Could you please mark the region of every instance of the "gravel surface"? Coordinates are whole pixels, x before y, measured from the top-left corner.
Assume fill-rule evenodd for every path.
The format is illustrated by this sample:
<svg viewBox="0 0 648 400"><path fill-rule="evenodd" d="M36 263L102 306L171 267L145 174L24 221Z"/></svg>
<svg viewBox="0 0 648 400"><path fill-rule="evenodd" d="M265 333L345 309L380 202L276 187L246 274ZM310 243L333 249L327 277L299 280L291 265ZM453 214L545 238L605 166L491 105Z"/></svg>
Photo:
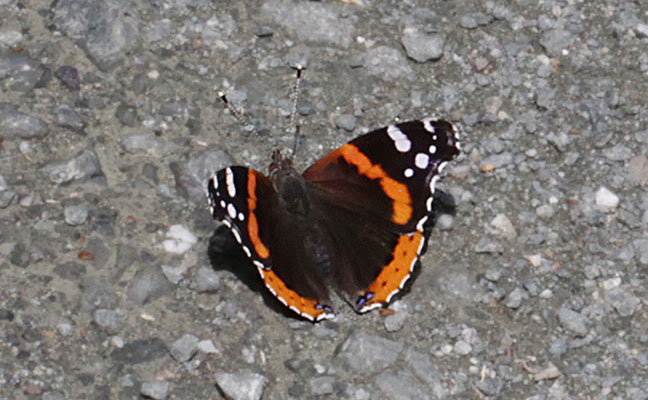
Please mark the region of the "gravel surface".
<svg viewBox="0 0 648 400"><path fill-rule="evenodd" d="M311 398L380 399L498 398L511 399L648 399L648 100L648 14L644 2L623 0L411 1L355 0L337 1L85 0L0 0L0 399L307 399ZM335 320L314 325L296 318L265 291L255 271L224 229L210 217L204 195L205 178L213 171L236 162L266 172L273 148L291 149L290 96L296 63L307 64L298 108L301 137L296 163L300 169L359 134L391 122L437 115L454 121L463 129L463 156L450 167L440 187L457 201L456 214L440 217L410 292L391 306L392 311L356 315L346 306ZM222 107L219 90L257 126L254 133Z"/></svg>

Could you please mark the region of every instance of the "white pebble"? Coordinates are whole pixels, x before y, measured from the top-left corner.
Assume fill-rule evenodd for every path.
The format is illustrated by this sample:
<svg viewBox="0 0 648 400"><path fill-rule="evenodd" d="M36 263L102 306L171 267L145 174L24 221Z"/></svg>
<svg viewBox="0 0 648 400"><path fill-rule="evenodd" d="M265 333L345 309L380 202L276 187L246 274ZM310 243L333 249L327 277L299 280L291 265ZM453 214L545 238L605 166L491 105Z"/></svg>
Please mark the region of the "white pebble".
<svg viewBox="0 0 648 400"><path fill-rule="evenodd" d="M177 254L181 254L189 250L197 241L197 239L185 226L177 224L170 227L166 235L168 239L163 241L163 248L168 252Z"/></svg>
<svg viewBox="0 0 648 400"><path fill-rule="evenodd" d="M610 212L614 212L619 203L619 197L605 187L601 187L595 194L595 198L596 208L600 211L608 213Z"/></svg>

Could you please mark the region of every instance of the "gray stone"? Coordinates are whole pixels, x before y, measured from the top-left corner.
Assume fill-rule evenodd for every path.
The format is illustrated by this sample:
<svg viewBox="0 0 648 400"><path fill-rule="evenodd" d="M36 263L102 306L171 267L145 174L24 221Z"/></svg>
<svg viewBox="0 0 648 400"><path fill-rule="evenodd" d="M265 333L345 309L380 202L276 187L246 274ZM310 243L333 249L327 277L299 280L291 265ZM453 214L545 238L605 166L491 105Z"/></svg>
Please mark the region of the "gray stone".
<svg viewBox="0 0 648 400"><path fill-rule="evenodd" d="M496 116L504 102L501 96L490 96L483 100L484 111L489 114Z"/></svg>
<svg viewBox="0 0 648 400"><path fill-rule="evenodd" d="M81 180L101 175L103 174L95 152L90 150L83 150L73 158L67 161L56 162L45 165L42 169L48 176L51 182L57 184L61 184L77 180Z"/></svg>
<svg viewBox="0 0 648 400"><path fill-rule="evenodd" d="M73 109L68 105L64 104L56 107L56 114L58 125L67 128L74 130L78 130L82 129L85 125L80 115Z"/></svg>
<svg viewBox="0 0 648 400"><path fill-rule="evenodd" d="M152 338L144 339L125 344L124 346L113 351L110 356L113 360L122 363L131 365L149 362L168 355L167 349L164 343L158 338L154 337Z"/></svg>
<svg viewBox="0 0 648 400"><path fill-rule="evenodd" d="M504 214L498 214L490 221L490 226L493 231L492 233L502 236L510 240L517 237L517 232L509 218Z"/></svg>
<svg viewBox="0 0 648 400"><path fill-rule="evenodd" d="M220 278L214 269L206 266L202 266L197 269L195 276L196 288L198 292L214 292L218 290L221 286Z"/></svg>
<svg viewBox="0 0 648 400"><path fill-rule="evenodd" d="M648 157L641 155L639 155L631 158L627 165L627 170L629 175L633 181L642 186L648 186Z"/></svg>
<svg viewBox="0 0 648 400"><path fill-rule="evenodd" d="M128 152L133 154L136 153L145 152L159 156L164 156L173 150L175 146L171 144L162 141L153 133L143 133L137 134L129 135L120 140L121 146Z"/></svg>
<svg viewBox="0 0 648 400"><path fill-rule="evenodd" d="M54 74L63 84L68 90L73 91L80 91L80 80L77 68L67 65L63 65L56 70Z"/></svg>
<svg viewBox="0 0 648 400"><path fill-rule="evenodd" d="M444 386L444 377L436 363L433 362L428 355L413 348L409 348L405 353L404 359L410 369L416 376L420 380L426 384L431 390L431 394L436 398L445 398L448 394Z"/></svg>
<svg viewBox="0 0 648 400"><path fill-rule="evenodd" d="M93 276L87 276L82 279L81 286L82 291L81 302L81 307L83 310L90 311L101 308L106 309L113 309L117 307L119 301L118 297L113 290L112 286L102 280Z"/></svg>
<svg viewBox="0 0 648 400"><path fill-rule="evenodd" d="M562 29L552 29L545 32L540 40L540 43L545 49L550 56L555 57L560 56L563 50L569 47L575 39L574 35L567 31Z"/></svg>
<svg viewBox="0 0 648 400"><path fill-rule="evenodd" d="M482 237L475 247L475 253L486 253L495 254L499 253L499 254L503 253L504 249L503 245L496 241L488 237Z"/></svg>
<svg viewBox="0 0 648 400"><path fill-rule="evenodd" d="M558 318L561 324L565 329L570 331L581 337L587 335L587 330L586 321L582 314L569 309L564 307L561 307L558 313Z"/></svg>
<svg viewBox="0 0 648 400"><path fill-rule="evenodd" d="M405 79L411 79L413 72L407 62L406 58L396 49L386 46L378 46L368 50L365 56L365 67L369 75L378 76L387 81L391 81Z"/></svg>
<svg viewBox="0 0 648 400"><path fill-rule="evenodd" d="M268 378L260 374L248 371L240 371L235 373L220 372L215 374L216 384L229 400L260 400Z"/></svg>
<svg viewBox="0 0 648 400"><path fill-rule="evenodd" d="M422 63L431 60L435 61L440 59L443 55L444 49L444 38L438 34L428 34L417 32L407 32L402 36L401 41L409 57L418 62Z"/></svg>
<svg viewBox="0 0 648 400"><path fill-rule="evenodd" d="M648 265L648 239L638 239L640 240L635 240L633 244L636 252L639 256L638 258L639 262L645 265Z"/></svg>
<svg viewBox="0 0 648 400"><path fill-rule="evenodd" d="M359 330L355 330L340 347L337 351L337 358L347 367L362 375L368 375L375 374L390 366L395 362L403 347L401 343L396 342Z"/></svg>
<svg viewBox="0 0 648 400"><path fill-rule="evenodd" d="M181 267L182 266L177 267L169 265L161 265L161 269L163 273L168 280L175 285L179 283L184 277L185 268Z"/></svg>
<svg viewBox="0 0 648 400"><path fill-rule="evenodd" d="M82 276L86 274L86 267L83 265L73 261L66 261L68 262L61 263L55 266L53 272L62 279L74 281L76 280L80 280Z"/></svg>
<svg viewBox="0 0 648 400"><path fill-rule="evenodd" d="M173 342L170 347L170 352L173 358L180 362L185 362L190 360L195 354L197 350L197 346L199 342L199 338L193 335L189 334L185 334L179 339Z"/></svg>
<svg viewBox="0 0 648 400"><path fill-rule="evenodd" d="M137 125L138 121L138 115L136 107L123 103L122 103L115 109L115 116L122 124L126 126L133 127Z"/></svg>
<svg viewBox="0 0 648 400"><path fill-rule="evenodd" d="M474 29L478 27L478 25L476 19L471 16L465 15L467 16L462 16L460 19L459 25L464 28L467 29Z"/></svg>
<svg viewBox="0 0 648 400"><path fill-rule="evenodd" d="M388 316L384 319L384 323L385 329L389 332L396 332L402 329L405 325L409 319L409 315L406 311L402 310L397 310L394 314Z"/></svg>
<svg viewBox="0 0 648 400"><path fill-rule="evenodd" d="M615 288L605 292L605 298L615 309L622 317L628 317L632 315L638 307L640 305L640 301L629 291L621 288Z"/></svg>
<svg viewBox="0 0 648 400"><path fill-rule="evenodd" d="M59 0L53 8L55 26L69 36L78 40L89 56L97 65L101 69L105 71L110 70L120 63L128 52L136 48L139 44L139 26L140 22L138 12L129 0L113 0L109 2L105 2L70 0Z"/></svg>
<svg viewBox="0 0 648 400"><path fill-rule="evenodd" d="M506 153L498 154L491 155L483 159L480 164L480 169L484 169L486 168L493 169L497 169L505 167L510 165L513 161L513 157L511 153L507 152Z"/></svg>
<svg viewBox="0 0 648 400"><path fill-rule="evenodd" d="M26 139L34 139L44 137L48 132L46 124L39 118L19 112L12 112L7 110L5 111L0 111L0 135L4 136L7 139L19 138Z"/></svg>
<svg viewBox="0 0 648 400"><path fill-rule="evenodd" d="M64 207L64 219L66 224L73 226L77 226L83 224L87 219L89 214L89 210L85 204L79 204L75 205L69 205Z"/></svg>
<svg viewBox="0 0 648 400"><path fill-rule="evenodd" d="M523 289L519 288L515 288L507 297L505 301L505 305L512 309L516 309L520 307L522 303L522 300L528 297L526 293Z"/></svg>
<svg viewBox="0 0 648 400"><path fill-rule="evenodd" d="M330 376L322 376L320 377L316 377L309 380L310 391L313 395L320 396L329 395L334 393L334 388L335 378Z"/></svg>
<svg viewBox="0 0 648 400"><path fill-rule="evenodd" d="M499 379L495 379L488 378L476 380L475 385L479 390L487 396L492 397L497 397L500 393L504 383Z"/></svg>
<svg viewBox="0 0 648 400"><path fill-rule="evenodd" d="M22 92L27 92L32 90L37 86L44 75L45 71L39 62L25 55L26 52L0 51L0 80L4 80L4 84L8 86L11 90Z"/></svg>
<svg viewBox="0 0 648 400"><path fill-rule="evenodd" d="M627 147L622 144L616 144L611 148L602 153L606 156L605 157L613 161L627 161L632 157L633 153L631 149Z"/></svg>
<svg viewBox="0 0 648 400"><path fill-rule="evenodd" d="M160 269L153 266L145 266L138 271L133 278L130 286L128 290L128 299L132 302L138 305L144 305L150 301L161 297L170 295L176 287L172 283L168 281Z"/></svg>
<svg viewBox="0 0 648 400"><path fill-rule="evenodd" d="M340 115L335 116L335 123L337 127L345 130L349 132L353 131L355 129L356 123L356 118L351 114L344 114Z"/></svg>
<svg viewBox="0 0 648 400"><path fill-rule="evenodd" d="M429 399L425 389L418 383L416 379L409 371L397 369L396 371L385 371L376 377L375 382L376 385L385 396L381 398L386 398L392 400L425 400Z"/></svg>
<svg viewBox="0 0 648 400"><path fill-rule="evenodd" d="M118 333L121 329L125 316L123 312L118 312L113 310L107 309L97 309L94 313L94 321L97 325L105 330L109 334L113 335Z"/></svg>
<svg viewBox="0 0 648 400"><path fill-rule="evenodd" d="M292 33L293 37L303 38L308 41L323 42L335 45L348 46L355 35L355 27L352 19L339 17L340 9L336 5L325 2L294 2L283 0L271 0L263 2L261 12Z"/></svg>
<svg viewBox="0 0 648 400"><path fill-rule="evenodd" d="M155 381L153 382L143 382L141 386L140 391L141 395L147 398L158 400L166 399L169 394L169 382L163 381Z"/></svg>

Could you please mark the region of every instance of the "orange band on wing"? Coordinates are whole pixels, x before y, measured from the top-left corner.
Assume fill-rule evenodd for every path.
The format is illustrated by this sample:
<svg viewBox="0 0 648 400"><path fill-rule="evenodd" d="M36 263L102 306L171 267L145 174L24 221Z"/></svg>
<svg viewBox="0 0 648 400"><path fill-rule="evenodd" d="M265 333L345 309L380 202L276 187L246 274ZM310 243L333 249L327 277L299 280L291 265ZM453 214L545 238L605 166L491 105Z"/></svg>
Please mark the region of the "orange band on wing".
<svg viewBox="0 0 648 400"><path fill-rule="evenodd" d="M333 317L333 313L326 310L321 307L317 308L319 304L317 300L303 297L296 292L287 287L285 283L277 275L273 270L259 270L266 286L272 293L276 297L286 306L299 315L312 321L316 321Z"/></svg>
<svg viewBox="0 0 648 400"><path fill-rule="evenodd" d="M261 258L266 259L269 257L269 251L268 249L259 236L259 230L258 221L255 212L257 206L256 187L256 174L252 171L248 171L248 185L247 189L248 197L248 209L249 213L248 220L248 235L254 247L256 252Z"/></svg>
<svg viewBox="0 0 648 400"><path fill-rule="evenodd" d="M390 302L392 296L399 292L411 275L416 260L423 240L423 233L418 231L412 234L399 236L398 242L393 252L393 259L388 265L384 267L376 279L369 287L367 291L375 294L364 306L367 310L373 305Z"/></svg>
<svg viewBox="0 0 648 400"><path fill-rule="evenodd" d="M406 185L392 178L384 171L380 165L375 164L353 144L346 144L338 150L347 163L356 166L361 174L373 180L378 179L383 190L387 196L393 200L393 207L392 222L403 225L410 221L413 212L411 197Z"/></svg>

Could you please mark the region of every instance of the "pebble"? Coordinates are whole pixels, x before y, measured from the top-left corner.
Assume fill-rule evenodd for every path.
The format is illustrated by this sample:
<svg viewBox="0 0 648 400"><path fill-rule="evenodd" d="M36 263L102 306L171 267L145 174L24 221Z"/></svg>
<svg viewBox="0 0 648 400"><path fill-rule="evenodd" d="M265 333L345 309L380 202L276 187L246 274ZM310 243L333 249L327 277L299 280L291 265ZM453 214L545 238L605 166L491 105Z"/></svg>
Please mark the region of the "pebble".
<svg viewBox="0 0 648 400"><path fill-rule="evenodd" d="M169 382L163 381L159 382L155 381L153 382L143 382L140 391L141 395L147 398L158 400L166 399L169 394Z"/></svg>
<svg viewBox="0 0 648 400"><path fill-rule="evenodd" d="M396 49L386 46L377 46L368 50L365 55L365 67L369 75L378 76L387 81L394 81L402 79L408 79L413 75L413 71L401 53Z"/></svg>
<svg viewBox="0 0 648 400"><path fill-rule="evenodd" d="M605 187L601 187L595 194L595 204L597 209L602 212L610 213L615 211L619 203L619 197L615 194Z"/></svg>
<svg viewBox="0 0 648 400"><path fill-rule="evenodd" d="M85 124L81 117L73 108L66 104L64 104L57 107L55 112L56 114L58 125L67 128L77 131L83 129Z"/></svg>
<svg viewBox="0 0 648 400"><path fill-rule="evenodd" d="M512 309L517 309L522 305L522 300L528 298L528 296L524 290L520 288L516 288L506 297L505 304L506 306Z"/></svg>
<svg viewBox="0 0 648 400"><path fill-rule="evenodd" d="M114 350L110 356L113 360L120 363L132 365L149 362L164 357L168 357L168 350L163 341L156 337L151 337L153 338L142 339L127 343L120 348Z"/></svg>
<svg viewBox="0 0 648 400"><path fill-rule="evenodd" d="M320 377L311 378L309 382L310 391L313 395L317 396L321 396L330 395L334 393L335 378L330 376L324 376Z"/></svg>
<svg viewBox="0 0 648 400"><path fill-rule="evenodd" d="M83 150L74 157L66 161L54 162L45 165L42 169L48 176L50 181L55 184L62 184L74 181L82 180L101 175L103 174L95 152L91 150Z"/></svg>
<svg viewBox="0 0 648 400"><path fill-rule="evenodd" d="M214 269L206 266L202 266L197 269L195 276L196 290L200 293L211 292L215 292L219 290L221 286L220 278Z"/></svg>
<svg viewBox="0 0 648 400"><path fill-rule="evenodd" d="M620 288L616 288L605 292L605 298L614 308L622 317L627 317L632 316L641 303L638 298L634 296L631 292Z"/></svg>
<svg viewBox="0 0 648 400"><path fill-rule="evenodd" d="M361 330L355 330L346 340L342 345L338 351L337 358L347 367L362 375L370 375L381 371L395 363L403 348L402 343L392 341L376 335L371 334Z"/></svg>
<svg viewBox="0 0 648 400"><path fill-rule="evenodd" d="M558 318L563 328L576 334L577 336L582 337L587 334L587 330L586 321L582 314L569 309L564 307L561 307L558 313Z"/></svg>
<svg viewBox="0 0 648 400"><path fill-rule="evenodd" d="M81 225L85 223L89 215L89 210L85 204L80 204L76 205L71 205L64 207L64 217L65 223L72 226L76 226Z"/></svg>
<svg viewBox="0 0 648 400"><path fill-rule="evenodd" d="M214 354L219 353L218 349L216 348L211 340L203 340L199 342L198 343L196 347L199 352L207 354Z"/></svg>
<svg viewBox="0 0 648 400"><path fill-rule="evenodd" d="M351 114L343 114L335 116L335 121L334 121L337 127L345 130L346 131L350 132L354 130L356 125L356 118Z"/></svg>
<svg viewBox="0 0 648 400"><path fill-rule="evenodd" d="M216 384L229 400L260 400L267 382L267 378L260 374L248 371L240 371L235 373L221 372L215 374Z"/></svg>
<svg viewBox="0 0 648 400"><path fill-rule="evenodd" d="M445 398L447 395L447 391L444 386L443 382L444 378L443 374L439 371L439 366L427 355L425 351L421 351L414 348L409 348L405 353L404 360L416 377L426 384L431 389L431 393L436 398Z"/></svg>
<svg viewBox="0 0 648 400"><path fill-rule="evenodd" d="M498 235L502 236L510 240L517 237L517 232L509 218L504 214L498 214L491 220L490 225L495 228L494 233Z"/></svg>
<svg viewBox="0 0 648 400"><path fill-rule="evenodd" d="M384 371L376 377L375 382L376 385L384 395L376 398L383 398L393 400L424 400L429 399L427 392L418 382L411 372L397 368L396 371Z"/></svg>
<svg viewBox="0 0 648 400"><path fill-rule="evenodd" d="M80 91L80 81L78 71L77 69L73 67L68 65L64 65L56 69L54 74L63 84L68 90L73 91Z"/></svg>
<svg viewBox="0 0 648 400"><path fill-rule="evenodd" d="M151 265L146 265L137 271L131 281L127 294L128 299L132 302L138 305L143 305L155 299L169 295L175 290L175 285L170 282L165 276L159 267Z"/></svg>
<svg viewBox="0 0 648 400"><path fill-rule="evenodd" d="M437 228L442 231L448 231L452 229L454 224L454 218L452 215L448 214L441 214L436 218L435 223L435 228Z"/></svg>
<svg viewBox="0 0 648 400"><path fill-rule="evenodd" d="M189 334L185 334L179 339L178 339L172 343L169 350L172 356L176 361L180 362L184 362L188 361L193 357L197 350L197 346L199 342L199 338L193 335Z"/></svg>
<svg viewBox="0 0 648 400"><path fill-rule="evenodd" d="M7 139L19 138L26 139L37 139L46 136L48 132L47 126L44 121L36 117L26 114L14 111L6 110L0 110L0 135L4 136Z"/></svg>
<svg viewBox="0 0 648 400"><path fill-rule="evenodd" d="M404 35L401 37L401 41L405 49L408 56L419 63L423 63L431 60L434 61L438 60L444 55L444 38L438 34L427 34L414 31L406 31Z"/></svg>
<svg viewBox="0 0 648 400"><path fill-rule="evenodd" d="M454 352L460 355L467 355L471 353L472 351L472 346L468 343L463 340L458 340L455 344L453 348Z"/></svg>
<svg viewBox="0 0 648 400"><path fill-rule="evenodd" d="M114 335L118 333L121 329L123 320L125 316L123 313L108 309L97 309L94 313L94 321L97 325L105 330L109 334Z"/></svg>
<svg viewBox="0 0 648 400"><path fill-rule="evenodd" d="M163 241L162 245L165 251L176 254L183 254L193 246L197 242L197 238L183 225L177 224L169 227L169 228L166 234L167 239Z"/></svg>
<svg viewBox="0 0 648 400"><path fill-rule="evenodd" d="M648 158L642 155L638 155L630 159L627 165L627 170L629 175L633 181L642 186L648 186Z"/></svg>

